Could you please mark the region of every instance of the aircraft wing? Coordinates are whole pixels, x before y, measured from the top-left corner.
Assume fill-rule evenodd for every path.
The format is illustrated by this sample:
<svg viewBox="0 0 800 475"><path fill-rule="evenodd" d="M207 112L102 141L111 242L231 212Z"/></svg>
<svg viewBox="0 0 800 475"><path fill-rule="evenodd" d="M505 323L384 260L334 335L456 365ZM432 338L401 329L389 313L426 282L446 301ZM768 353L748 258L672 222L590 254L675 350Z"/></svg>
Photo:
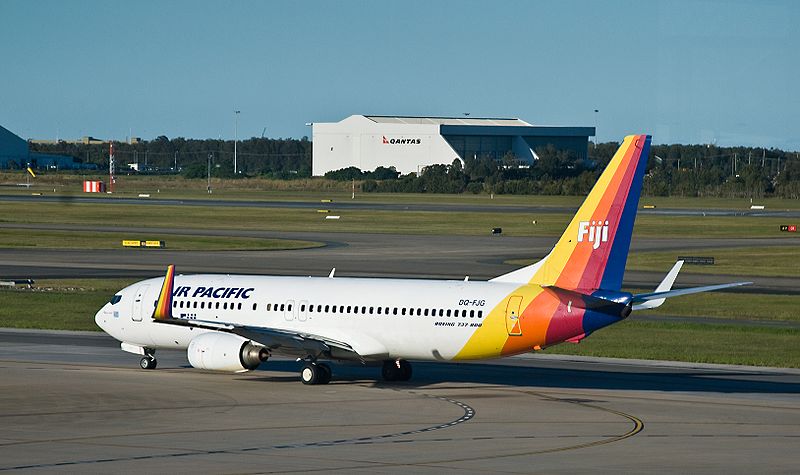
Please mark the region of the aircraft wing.
<svg viewBox="0 0 800 475"><path fill-rule="evenodd" d="M176 318L155 319L154 322L231 333L252 340L278 353L302 358L310 355L331 357L337 359L364 360L349 344L322 336L307 333L255 326L250 326L199 320L188 320Z"/></svg>

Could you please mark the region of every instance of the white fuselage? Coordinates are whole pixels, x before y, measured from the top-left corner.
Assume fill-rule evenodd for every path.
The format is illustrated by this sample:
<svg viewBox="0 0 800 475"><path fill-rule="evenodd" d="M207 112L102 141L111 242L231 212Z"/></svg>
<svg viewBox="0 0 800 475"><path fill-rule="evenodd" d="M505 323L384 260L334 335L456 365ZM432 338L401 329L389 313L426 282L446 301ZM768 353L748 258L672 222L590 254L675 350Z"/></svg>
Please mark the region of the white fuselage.
<svg viewBox="0 0 800 475"><path fill-rule="evenodd" d="M326 337L348 343L364 359L391 359L395 358L449 360L458 353L492 310L521 285L512 283L383 279L248 276L227 275L175 276L172 312L174 318L271 328ZM120 298L116 303L108 303L96 314L96 322L101 328L121 342L150 349L186 349L193 338L209 330L156 323L151 318L163 279L155 278L136 283L117 293Z"/></svg>

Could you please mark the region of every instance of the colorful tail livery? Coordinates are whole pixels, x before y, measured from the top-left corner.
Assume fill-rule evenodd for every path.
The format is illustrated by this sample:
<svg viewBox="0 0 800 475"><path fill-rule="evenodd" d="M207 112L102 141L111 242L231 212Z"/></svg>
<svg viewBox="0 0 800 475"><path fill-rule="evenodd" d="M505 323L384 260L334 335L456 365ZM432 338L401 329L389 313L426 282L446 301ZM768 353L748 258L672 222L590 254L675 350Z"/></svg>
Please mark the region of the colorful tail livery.
<svg viewBox="0 0 800 475"><path fill-rule="evenodd" d="M155 320L168 320L172 318L172 308L175 266L173 265L169 265L163 282L152 318Z"/></svg>
<svg viewBox="0 0 800 475"><path fill-rule="evenodd" d="M646 135L631 135L626 138L544 263L532 278L530 283L555 286L565 289L588 291L599 289L614 291L620 290L646 165L651 137Z"/></svg>

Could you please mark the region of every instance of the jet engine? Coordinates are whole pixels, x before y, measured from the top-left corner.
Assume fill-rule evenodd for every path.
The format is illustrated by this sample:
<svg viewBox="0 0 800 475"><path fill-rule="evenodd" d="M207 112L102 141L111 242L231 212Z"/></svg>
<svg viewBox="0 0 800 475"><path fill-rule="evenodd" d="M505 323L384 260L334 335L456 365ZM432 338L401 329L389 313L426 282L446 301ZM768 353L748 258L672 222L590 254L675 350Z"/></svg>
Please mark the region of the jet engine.
<svg viewBox="0 0 800 475"><path fill-rule="evenodd" d="M199 335L192 340L188 347L188 359L193 368L222 371L242 372L256 369L261 363L266 361L270 355L269 350L265 347L239 336L227 333L211 332Z"/></svg>

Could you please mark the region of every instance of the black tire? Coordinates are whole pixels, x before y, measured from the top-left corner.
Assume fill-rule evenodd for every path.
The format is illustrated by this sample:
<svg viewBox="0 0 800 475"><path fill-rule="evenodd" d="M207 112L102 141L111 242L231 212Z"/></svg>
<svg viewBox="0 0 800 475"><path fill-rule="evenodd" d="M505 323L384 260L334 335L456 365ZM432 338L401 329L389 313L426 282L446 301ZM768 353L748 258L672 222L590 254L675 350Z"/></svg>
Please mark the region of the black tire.
<svg viewBox="0 0 800 475"><path fill-rule="evenodd" d="M304 365L300 373L301 380L303 384L312 385L318 384L320 379L321 371L317 365L313 363L309 363Z"/></svg>
<svg viewBox="0 0 800 475"><path fill-rule="evenodd" d="M397 365L397 362L393 360L384 361L382 368L382 376L385 381L398 381L401 375L400 370Z"/></svg>
<svg viewBox="0 0 800 475"><path fill-rule="evenodd" d="M332 371L329 365L322 363L317 365L320 371L320 376L318 380L317 384L327 384L331 381L332 377Z"/></svg>
<svg viewBox="0 0 800 475"><path fill-rule="evenodd" d="M144 356L140 361L140 367L145 370L151 370L156 368L157 364L157 360L155 358L148 356Z"/></svg>
<svg viewBox="0 0 800 475"><path fill-rule="evenodd" d="M398 381L410 381L412 374L412 366L408 361L404 360L398 360L399 368L399 372L400 372L399 376Z"/></svg>

